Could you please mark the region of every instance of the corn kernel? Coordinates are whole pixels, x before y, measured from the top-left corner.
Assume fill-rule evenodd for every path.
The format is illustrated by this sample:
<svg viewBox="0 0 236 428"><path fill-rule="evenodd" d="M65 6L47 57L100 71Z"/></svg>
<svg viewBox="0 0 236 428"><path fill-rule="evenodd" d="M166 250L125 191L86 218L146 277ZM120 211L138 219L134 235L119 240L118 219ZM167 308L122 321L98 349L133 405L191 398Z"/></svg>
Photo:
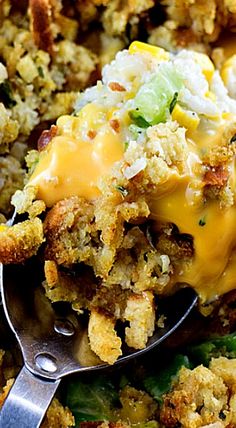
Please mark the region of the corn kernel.
<svg viewBox="0 0 236 428"><path fill-rule="evenodd" d="M182 126L191 131L194 131L197 127L200 121L200 119L196 113L188 110L184 110L179 104L176 104L173 110L172 115L172 119L177 121L178 122L180 126Z"/></svg>
<svg viewBox="0 0 236 428"><path fill-rule="evenodd" d="M129 52L130 54L141 53L148 53L160 60L165 61L169 59L169 53L162 48L156 46L141 42L137 41L133 41L129 47Z"/></svg>
<svg viewBox="0 0 236 428"><path fill-rule="evenodd" d="M214 73L215 69L214 65L210 59L206 54L195 52L194 54L194 58L201 68L202 72L206 78L208 82L211 80Z"/></svg>

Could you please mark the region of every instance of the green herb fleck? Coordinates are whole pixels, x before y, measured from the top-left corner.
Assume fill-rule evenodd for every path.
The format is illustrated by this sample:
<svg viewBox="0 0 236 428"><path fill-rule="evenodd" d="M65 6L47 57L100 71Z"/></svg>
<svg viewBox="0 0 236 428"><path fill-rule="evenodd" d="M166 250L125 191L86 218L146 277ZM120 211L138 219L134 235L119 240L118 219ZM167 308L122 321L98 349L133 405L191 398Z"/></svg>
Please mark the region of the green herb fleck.
<svg viewBox="0 0 236 428"><path fill-rule="evenodd" d="M170 104L169 109L170 114L171 114L177 102L178 96L178 92L175 92L172 99Z"/></svg>
<svg viewBox="0 0 236 428"><path fill-rule="evenodd" d="M206 225L206 221L205 217L204 217L200 219L199 222L199 226L203 226L202 227Z"/></svg>
<svg viewBox="0 0 236 428"><path fill-rule="evenodd" d="M116 186L116 190L118 190L124 198L125 197L128 195L128 190L126 189L122 186Z"/></svg>
<svg viewBox="0 0 236 428"><path fill-rule="evenodd" d="M38 72L40 77L43 78L45 77L43 69L40 65L38 68Z"/></svg>
<svg viewBox="0 0 236 428"><path fill-rule="evenodd" d="M0 100L4 105L7 108L11 108L16 105L16 102L14 98L13 97L13 93L11 83L8 81L6 81L0 84Z"/></svg>

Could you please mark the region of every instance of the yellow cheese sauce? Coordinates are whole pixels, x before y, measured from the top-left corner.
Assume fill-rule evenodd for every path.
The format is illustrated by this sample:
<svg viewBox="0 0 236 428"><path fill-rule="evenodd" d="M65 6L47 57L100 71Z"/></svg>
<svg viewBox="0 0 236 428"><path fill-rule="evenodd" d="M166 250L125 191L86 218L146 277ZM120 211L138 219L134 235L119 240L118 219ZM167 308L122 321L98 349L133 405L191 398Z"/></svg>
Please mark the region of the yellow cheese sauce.
<svg viewBox="0 0 236 428"><path fill-rule="evenodd" d="M202 301L208 301L236 287L236 253L234 252L236 244L236 207L224 208L220 207L219 201L209 201L198 204L193 203L194 197L194 179L199 180L203 178L195 176L200 159L198 156L205 147L220 145L225 124L224 122L215 133L207 135L198 130L193 132L189 141L189 159L191 164L182 176L176 173L171 174L169 181L159 191L150 203L151 216L158 221L174 223L179 229L180 233L187 233L193 236L194 254L193 259L187 265L184 261L178 271L172 275L171 283L187 283L194 287L199 294ZM97 198L100 194L98 186L100 177L108 173L116 161L122 159L124 151L121 132L113 129L104 115L101 111L97 117L93 106L88 106L83 113L83 130L78 118L61 118L58 123L61 135L54 137L40 156L40 160L28 184L38 186L38 198L43 199L48 207L61 199L75 195L82 196L89 200ZM231 183L235 189L235 178L234 165L231 167ZM91 141L86 137L88 129L96 130Z"/></svg>
<svg viewBox="0 0 236 428"><path fill-rule="evenodd" d="M191 186L192 176L187 176L178 180L178 184L166 194L157 198L151 202L151 206L152 218L162 222L168 222L176 224L180 232L190 234L194 239L194 257L190 263L183 262L180 266L179 271L175 271L170 283L174 284L179 282L188 284L194 287L198 291L201 301L210 301L236 287L236 205L226 208L220 207L219 201L208 201L199 205L191 201L194 197L195 190ZM196 153L222 145L222 136L227 122L223 122L214 133L204 134L202 130L197 130L189 134L196 145ZM235 175L235 159L230 168L230 177L229 179L232 190L236 188ZM193 193L192 198L188 196Z"/></svg>
<svg viewBox="0 0 236 428"><path fill-rule="evenodd" d="M181 185L165 196L152 201L151 208L152 214L152 218L162 222L171 222L178 226L180 233L187 233L193 236L194 240L194 257L190 264L183 263L178 272L175 272L171 282L174 283L180 282L189 284L195 288L203 301L210 300L236 287L236 265L230 261L232 250L236 245L236 206L226 209L220 208L219 203L215 201L208 202L204 207L197 207L188 203L186 196L187 189L187 185Z"/></svg>
<svg viewBox="0 0 236 428"><path fill-rule="evenodd" d="M29 185L37 186L38 190L37 197L45 202L48 207L53 206L58 201L68 197L76 195L90 200L96 198L101 194L98 187L100 177L106 175L110 170L116 161L120 160L123 156L124 148L120 134L111 127L108 122L99 127L99 120L103 123L101 116L96 116L96 111L92 111L93 115L90 114L93 107L89 106L86 110L86 122L82 125L95 132L92 140L83 141L80 128L78 118L61 117L61 123L65 118L65 123L60 124L64 135L60 135L53 138L48 145L40 155L40 160L33 173L29 181Z"/></svg>

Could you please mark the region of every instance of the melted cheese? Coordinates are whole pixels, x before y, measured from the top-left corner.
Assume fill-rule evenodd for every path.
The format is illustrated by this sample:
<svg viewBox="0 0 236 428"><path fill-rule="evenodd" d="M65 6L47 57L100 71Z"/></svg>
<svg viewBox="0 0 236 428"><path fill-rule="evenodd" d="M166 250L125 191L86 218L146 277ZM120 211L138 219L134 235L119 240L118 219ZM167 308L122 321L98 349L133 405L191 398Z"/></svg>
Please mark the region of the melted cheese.
<svg viewBox="0 0 236 428"><path fill-rule="evenodd" d="M163 222L171 222L178 226L180 233L188 233L194 237L194 256L192 261L188 265L185 261L174 274L172 281L173 284L178 282L190 284L197 290L200 296L203 301L210 300L236 287L236 266L231 262L232 250L235 246L236 242L236 208L221 209L217 201L207 203L205 207L196 207L187 201L186 193L188 188L187 184L179 186L174 191L163 197L152 201L151 205L152 217L157 220Z"/></svg>
<svg viewBox="0 0 236 428"><path fill-rule="evenodd" d="M188 132L188 137L196 143L198 151L201 153L205 153L215 147L223 145L223 134L225 130L225 127L227 122L224 120L222 120L220 125L213 131L214 130L206 130L199 128L198 128L192 132ZM233 116L231 114L227 114L226 120L230 120Z"/></svg>
<svg viewBox="0 0 236 428"><path fill-rule="evenodd" d="M198 129L189 135L189 155L186 164L186 170L181 177L176 171L170 177L167 183L157 190L157 195L150 201L151 217L159 222L168 222L176 224L180 232L192 235L194 244L194 257L188 264L184 260L172 275L171 284L180 283L187 283L194 287L198 292L202 301L210 300L236 287L236 252L234 252L236 241L236 207L221 208L218 201L208 201L205 205L201 202L196 204L195 199L197 192L201 193L202 182L198 167L201 162L198 155L204 150L221 144L225 122L218 127L217 132L207 134ZM107 117L101 112L96 116L89 115L94 108L89 106L83 115L83 127L79 118L60 119L59 124L60 131L63 135L56 136L41 154L40 161L31 178L29 184L38 186L38 198L42 198L49 207L61 199L75 195L81 196L87 199L96 199L100 194L98 186L100 177L108 173L115 162L123 157L123 146L120 132L114 131L109 124ZM87 134L87 129L96 130L96 136L90 141L84 139ZM235 189L235 181L234 164L231 170L231 184ZM201 184L199 192L199 186L194 187L194 180Z"/></svg>
<svg viewBox="0 0 236 428"><path fill-rule="evenodd" d="M151 206L152 218L162 223L168 222L176 225L181 233L187 233L193 237L194 253L193 259L188 263L184 260L179 266L174 273L172 277L170 286L177 283L185 283L194 287L199 294L200 298L203 302L212 300L236 287L236 252L234 253L236 246L236 206L225 208L221 207L219 201L208 201L204 203L197 204L194 200L197 190L192 187L193 169L188 176L178 178L178 183L169 192L164 195L159 196L151 201ZM199 129L189 134L196 145L196 153L200 152L222 145L222 138L226 123L226 120L215 131L208 134ZM230 184L232 189L236 189L235 164L233 160L230 170ZM193 159L196 154L192 153ZM227 119L233 118L229 115ZM196 166L194 172L196 176Z"/></svg>
<svg viewBox="0 0 236 428"><path fill-rule="evenodd" d="M96 115L92 117L87 115L87 122L88 129L96 131L96 136L91 140L83 141L77 117L70 120L62 118L60 125L63 129L64 135L54 137L48 145L40 155L40 160L33 173L28 184L38 187L37 197L44 200L47 206L50 207L60 200L75 195L89 199L95 199L100 195L99 184L100 178L108 173L116 161L120 160L123 155L124 148L120 134L113 130L109 123L103 124L103 119L99 119L103 125L99 127L98 123L95 122Z"/></svg>

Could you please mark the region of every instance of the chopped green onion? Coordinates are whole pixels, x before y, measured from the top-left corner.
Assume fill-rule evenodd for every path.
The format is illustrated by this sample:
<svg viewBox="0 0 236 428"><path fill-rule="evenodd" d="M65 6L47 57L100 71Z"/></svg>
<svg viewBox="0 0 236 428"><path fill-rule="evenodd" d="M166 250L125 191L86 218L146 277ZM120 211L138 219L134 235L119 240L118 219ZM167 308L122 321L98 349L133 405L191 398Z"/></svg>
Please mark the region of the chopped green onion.
<svg viewBox="0 0 236 428"><path fill-rule="evenodd" d="M131 119L132 119L136 126L140 127L141 128L146 128L150 126L150 123L149 123L140 115L138 107L135 111L131 111L129 114Z"/></svg>
<svg viewBox="0 0 236 428"><path fill-rule="evenodd" d="M177 102L178 96L178 92L175 92L169 107L169 110L170 114L171 114Z"/></svg>
<svg viewBox="0 0 236 428"><path fill-rule="evenodd" d="M40 77L43 78L45 77L44 74L43 68L40 66L38 68L38 72Z"/></svg>
<svg viewBox="0 0 236 428"><path fill-rule="evenodd" d="M11 108L16 105L16 101L15 100L13 97L13 93L11 84L9 81L5 81L0 84L0 100L4 105L7 108Z"/></svg>

